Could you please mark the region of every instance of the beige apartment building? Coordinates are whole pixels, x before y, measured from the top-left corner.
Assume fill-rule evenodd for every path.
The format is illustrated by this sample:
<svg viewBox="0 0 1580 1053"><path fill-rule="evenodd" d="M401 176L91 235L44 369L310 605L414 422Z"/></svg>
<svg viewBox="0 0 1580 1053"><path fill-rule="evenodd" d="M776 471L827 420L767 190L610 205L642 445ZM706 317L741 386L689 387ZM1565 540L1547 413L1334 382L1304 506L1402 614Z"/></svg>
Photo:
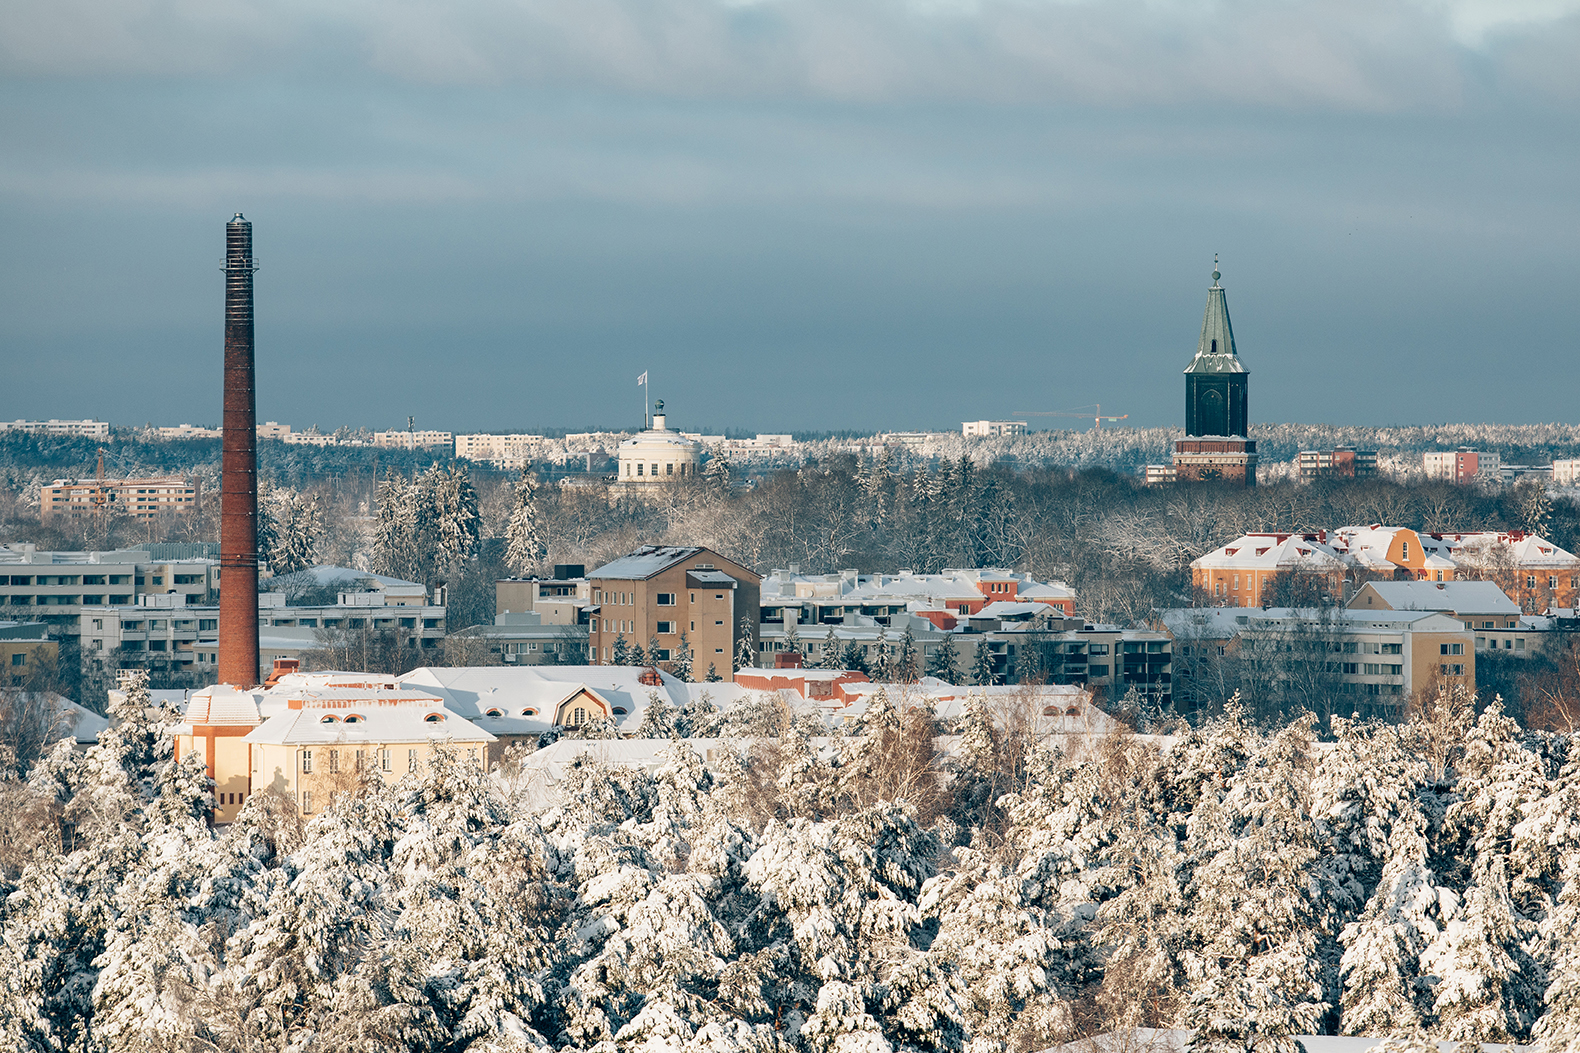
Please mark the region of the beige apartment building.
<svg viewBox="0 0 1580 1053"><path fill-rule="evenodd" d="M101 510L142 519L152 519L163 513L189 514L199 508L200 488L197 480L177 477L157 477L114 480L58 480L40 490L40 520L46 525L57 519L80 520L99 514Z"/></svg>
<svg viewBox="0 0 1580 1053"><path fill-rule="evenodd" d="M711 666L725 680L731 679L733 654L743 635L753 636L759 620L761 578L755 572L704 547L645 546L587 574L592 604L589 611L589 656L592 664L613 664L617 641L648 649L650 641L657 640L657 653L648 655L650 662L670 668L684 636L692 652L693 675L700 680Z"/></svg>

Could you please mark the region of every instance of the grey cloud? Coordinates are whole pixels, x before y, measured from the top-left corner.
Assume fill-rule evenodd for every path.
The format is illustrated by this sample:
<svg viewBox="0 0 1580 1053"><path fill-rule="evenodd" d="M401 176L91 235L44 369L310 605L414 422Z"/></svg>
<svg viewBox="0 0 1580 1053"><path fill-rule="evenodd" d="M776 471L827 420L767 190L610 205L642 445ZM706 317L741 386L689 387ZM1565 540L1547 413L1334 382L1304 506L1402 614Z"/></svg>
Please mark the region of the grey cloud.
<svg viewBox="0 0 1580 1053"><path fill-rule="evenodd" d="M970 4L900 2L896 0L792 0L742 5L703 0L482 0L461 5L435 0L285 4L242 0L14 0L0 25L0 54L11 75L244 75L286 71L344 74L357 70L417 84L551 85L686 97L795 98L875 102L925 99L1117 105L1231 104L1369 111L1456 109L1468 95L1489 90L1532 91L1566 97L1580 80L1566 44L1580 5L1572 0L1414 2L1407 0L1160 2L1047 2L991 0Z"/></svg>

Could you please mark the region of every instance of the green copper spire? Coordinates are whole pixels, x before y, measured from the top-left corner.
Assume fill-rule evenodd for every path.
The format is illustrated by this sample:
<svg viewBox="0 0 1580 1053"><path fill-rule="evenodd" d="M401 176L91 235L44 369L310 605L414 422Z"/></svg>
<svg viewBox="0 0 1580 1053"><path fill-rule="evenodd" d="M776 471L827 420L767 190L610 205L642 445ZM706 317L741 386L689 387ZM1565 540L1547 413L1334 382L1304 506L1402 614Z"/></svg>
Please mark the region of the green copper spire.
<svg viewBox="0 0 1580 1053"><path fill-rule="evenodd" d="M1197 353L1186 370L1186 434L1191 437L1216 436L1247 438L1248 434L1248 371L1238 359L1224 289L1218 284L1221 277L1216 256Z"/></svg>
<svg viewBox="0 0 1580 1053"><path fill-rule="evenodd" d="M1188 373L1248 373L1237 357L1231 323L1226 301L1226 291L1218 284L1221 276L1215 254L1212 286L1209 291L1200 339L1195 357L1184 372Z"/></svg>

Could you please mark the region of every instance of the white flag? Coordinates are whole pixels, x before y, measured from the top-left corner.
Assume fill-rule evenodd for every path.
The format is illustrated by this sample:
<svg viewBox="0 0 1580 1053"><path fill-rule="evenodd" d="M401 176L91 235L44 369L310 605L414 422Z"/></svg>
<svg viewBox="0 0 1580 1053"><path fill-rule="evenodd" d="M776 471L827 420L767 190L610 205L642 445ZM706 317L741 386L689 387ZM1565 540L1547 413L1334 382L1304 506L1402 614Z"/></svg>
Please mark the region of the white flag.
<svg viewBox="0 0 1580 1053"><path fill-rule="evenodd" d="M647 384L648 374L646 370L638 378L637 383L639 386Z"/></svg>

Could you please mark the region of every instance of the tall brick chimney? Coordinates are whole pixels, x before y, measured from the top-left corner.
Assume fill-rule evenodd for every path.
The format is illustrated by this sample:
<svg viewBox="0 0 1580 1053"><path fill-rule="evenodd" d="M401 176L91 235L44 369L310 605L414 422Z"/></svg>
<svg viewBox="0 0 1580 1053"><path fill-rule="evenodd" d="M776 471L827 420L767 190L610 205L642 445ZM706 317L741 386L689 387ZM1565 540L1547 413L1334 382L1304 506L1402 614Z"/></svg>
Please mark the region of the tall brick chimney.
<svg viewBox="0 0 1580 1053"><path fill-rule="evenodd" d="M242 688L256 686L259 678L256 437L255 414L253 287L252 225L238 212L226 226L224 383L222 441L220 601L217 681Z"/></svg>

